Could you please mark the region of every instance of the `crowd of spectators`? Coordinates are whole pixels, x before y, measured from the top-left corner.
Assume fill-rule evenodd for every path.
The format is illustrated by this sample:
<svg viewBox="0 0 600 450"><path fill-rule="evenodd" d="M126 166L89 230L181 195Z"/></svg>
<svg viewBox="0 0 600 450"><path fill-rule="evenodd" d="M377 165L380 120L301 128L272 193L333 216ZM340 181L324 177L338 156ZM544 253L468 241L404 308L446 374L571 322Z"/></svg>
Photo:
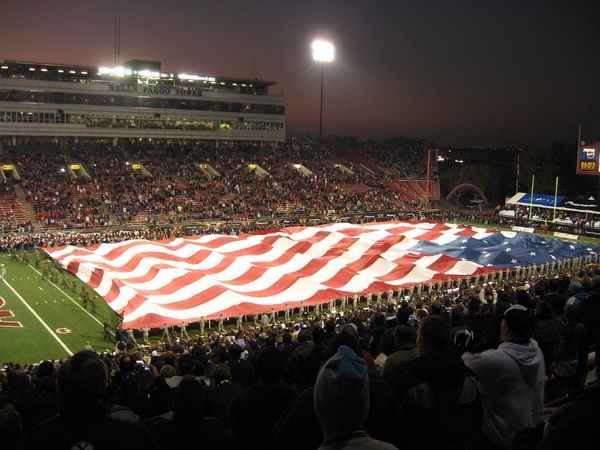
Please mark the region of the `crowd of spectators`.
<svg viewBox="0 0 600 450"><path fill-rule="evenodd" d="M364 158L368 158L376 171L366 169L363 165L344 156L342 152L325 148L320 149L309 143L282 143L272 149L243 144L216 148L208 144L196 143L121 142L116 146L107 141L37 142L28 146L6 146L0 154L3 163L11 163L15 168L19 178L9 176L6 183L23 190L25 200L35 211L35 221L45 229L121 226L134 223L172 223L228 219L243 220L267 217L324 214L331 212L371 212L402 209L422 202L422 198L411 198L411 191L383 181L393 179L412 183L414 178L424 178L424 168L417 168L417 161L424 166L422 140L404 140L402 146L388 142L365 144ZM404 168L391 176L387 171L393 166ZM12 221L13 217L3 217L3 223Z"/></svg>
<svg viewBox="0 0 600 450"><path fill-rule="evenodd" d="M369 448L502 448L555 448L566 439L576 448L592 448L599 409L597 387L588 386L589 356L600 335L600 270L577 262L559 272L541 271L515 273L513 277L481 284L469 279L451 289L390 292L369 303L362 297L356 307L339 299L317 311L307 308L285 317L277 315L266 323L229 323L224 332L210 327L201 334L192 326L189 334L171 333L167 341L154 334L149 345L138 346L121 336L112 352L95 352L89 347L71 358L28 365L12 364L1 373L0 430L9 448L38 448L42 439L65 443L92 442L98 449L106 445L102 432L118 430L129 434L110 448L123 448L137 439L149 448L310 449L342 439L374 440ZM489 368L491 363L518 353L522 369ZM567 402L549 416L542 413L542 397L548 407L559 398ZM337 385L339 377L352 379L352 387ZM368 370L368 383L361 376Z"/></svg>
<svg viewBox="0 0 600 450"><path fill-rule="evenodd" d="M515 206L506 207L499 209L498 216L506 218L529 219L548 222L553 222L559 224L564 224L570 226L590 228L600 228L600 219L596 213L586 212L571 211L559 209L555 211L552 208L530 207L522 205L513 205Z"/></svg>
<svg viewBox="0 0 600 450"><path fill-rule="evenodd" d="M589 356L600 336L600 273L576 259L568 266L531 268L514 272L505 278L461 280L460 285L423 287L359 299L355 305L338 299L316 311L306 307L282 318L280 312L262 322L229 322L224 331L194 323L165 339L154 333L148 342L138 347L133 331L115 333L114 352L96 352L89 346L70 358L33 364L9 364L0 375L0 431L6 448L39 448L44 445L86 448L211 448L215 449L444 448L565 448L591 448L600 410L598 388L588 386ZM68 244L87 245L131 239L158 239L196 234L219 233L235 234L265 228L306 224L304 217L342 212L345 222L415 218L447 222L469 220L496 226L506 218L463 211L422 212L391 180L423 175L423 141L399 139L365 145L346 139L337 143L348 151L338 153L334 145L319 151L309 142L285 143L272 150L248 146L216 149L205 145L136 143L81 142L64 145L41 143L46 151L31 153L8 147L1 157L16 166L21 180L8 181L21 189L43 230L24 223L20 233L2 233L0 249L13 251ZM508 381L493 378L502 371L488 367L508 353L520 355ZM550 407L560 398L566 403L549 416L541 416L541 399ZM2 225L14 221L7 212ZM7 197L9 208L17 195ZM502 393L493 388L503 382Z"/></svg>

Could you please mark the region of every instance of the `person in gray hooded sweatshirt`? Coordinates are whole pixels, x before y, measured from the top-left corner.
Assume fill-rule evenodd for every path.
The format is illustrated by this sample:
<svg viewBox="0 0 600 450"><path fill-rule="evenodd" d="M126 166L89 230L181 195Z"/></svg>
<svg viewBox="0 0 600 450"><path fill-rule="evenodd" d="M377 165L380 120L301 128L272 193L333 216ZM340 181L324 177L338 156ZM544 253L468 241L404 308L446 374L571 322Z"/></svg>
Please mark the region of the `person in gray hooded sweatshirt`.
<svg viewBox="0 0 600 450"><path fill-rule="evenodd" d="M514 305L505 312L501 326L501 336L502 342L497 349L492 349L479 353L466 352L463 356L464 362L478 377L482 399L483 413L482 428L468 449L502 449L509 448L517 432L526 427L533 427L543 420L543 401L545 374L543 355L537 343L532 337L535 324L534 314L522 305Z"/></svg>

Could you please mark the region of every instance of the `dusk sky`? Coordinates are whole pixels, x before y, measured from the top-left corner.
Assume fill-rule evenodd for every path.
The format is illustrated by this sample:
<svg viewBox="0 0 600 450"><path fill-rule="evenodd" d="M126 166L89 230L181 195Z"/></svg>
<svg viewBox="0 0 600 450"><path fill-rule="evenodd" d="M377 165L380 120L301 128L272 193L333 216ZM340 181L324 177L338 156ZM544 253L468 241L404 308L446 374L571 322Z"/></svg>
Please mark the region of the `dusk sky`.
<svg viewBox="0 0 600 450"><path fill-rule="evenodd" d="M120 63L132 58L162 61L162 71L268 80L277 82L270 93L286 95L287 103L287 133L318 135L319 117L320 67L312 61L311 42L317 37L328 39L336 46L336 59L324 67L323 137L331 134L377 139L396 136L421 138L443 145L546 146L556 140L574 144L581 124L583 141L600 141L600 0L369 0L257 0L251 1L165 0L51 0L0 0L0 59L105 66L115 63L115 16L121 20Z"/></svg>

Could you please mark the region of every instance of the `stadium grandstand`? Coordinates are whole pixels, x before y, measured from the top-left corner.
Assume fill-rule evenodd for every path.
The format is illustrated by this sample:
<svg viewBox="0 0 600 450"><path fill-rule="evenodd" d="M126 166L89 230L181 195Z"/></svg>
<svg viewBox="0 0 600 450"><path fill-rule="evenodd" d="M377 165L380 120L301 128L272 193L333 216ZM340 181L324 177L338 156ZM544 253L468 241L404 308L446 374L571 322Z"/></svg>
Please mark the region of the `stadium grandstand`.
<svg viewBox="0 0 600 450"><path fill-rule="evenodd" d="M0 132L3 150L0 159L2 166L1 225L4 231L136 226L222 220L245 220L273 218L328 216L360 212L392 214L401 209L429 208L440 198L438 181L426 181L435 171L435 158L427 158L424 140L399 138L378 143L363 143L351 138L329 138L319 150L309 140L285 142L285 97L268 94L275 82L163 72L160 62L132 60L117 68L111 68L5 61L0 66Z"/></svg>
<svg viewBox="0 0 600 450"><path fill-rule="evenodd" d="M208 142L182 143L168 143L164 141L122 141L117 147L101 139L57 142L37 140L23 145L4 145L0 158L4 188L1 196L2 226L5 231L26 230L52 230L195 223L210 221L242 221L267 218L285 220L302 217L324 220L342 217L349 214L395 214L401 210L417 210L433 198L439 198L439 184L435 196L427 196L425 181L405 178L400 174L390 172L388 163L377 158L377 152L367 147L363 152L320 149L308 144L280 143L271 147L257 147L246 143L224 148L216 148ZM405 155L426 153L420 144L398 154L398 165Z"/></svg>

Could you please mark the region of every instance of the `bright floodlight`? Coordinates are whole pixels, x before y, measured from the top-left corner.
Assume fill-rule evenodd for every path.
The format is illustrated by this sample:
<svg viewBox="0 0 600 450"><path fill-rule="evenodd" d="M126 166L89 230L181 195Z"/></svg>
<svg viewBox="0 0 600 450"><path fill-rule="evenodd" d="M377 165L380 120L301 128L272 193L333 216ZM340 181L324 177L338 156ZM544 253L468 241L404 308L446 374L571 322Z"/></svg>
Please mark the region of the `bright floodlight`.
<svg viewBox="0 0 600 450"><path fill-rule="evenodd" d="M325 41L319 40L315 40L312 45L313 55L313 60L321 62L330 62L334 60L334 46L330 43Z"/></svg>

